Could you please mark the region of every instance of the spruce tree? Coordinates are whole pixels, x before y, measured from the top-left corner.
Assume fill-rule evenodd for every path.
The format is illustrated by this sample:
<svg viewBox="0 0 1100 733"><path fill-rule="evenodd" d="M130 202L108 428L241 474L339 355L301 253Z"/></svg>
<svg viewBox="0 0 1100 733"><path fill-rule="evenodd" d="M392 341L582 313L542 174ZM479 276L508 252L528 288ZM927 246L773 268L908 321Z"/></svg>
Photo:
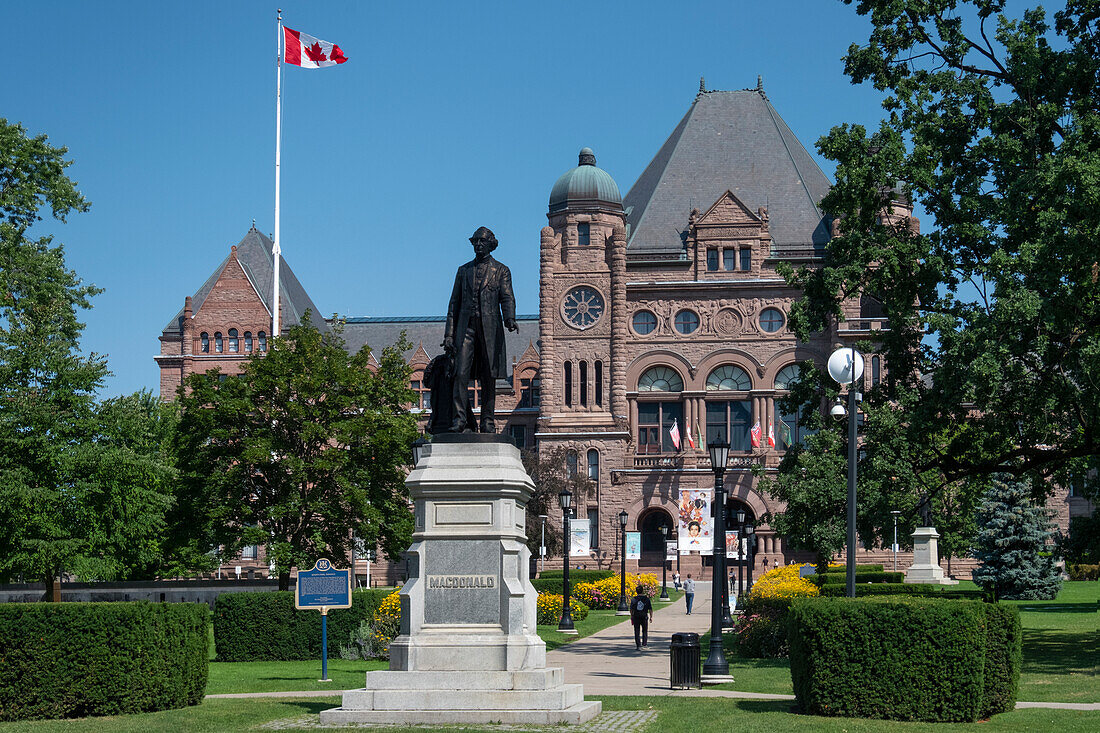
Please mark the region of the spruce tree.
<svg viewBox="0 0 1100 733"><path fill-rule="evenodd" d="M992 483L977 514L978 533L973 554L982 564L973 574L973 580L996 600L1003 599L1049 600L1056 596L1061 586L1060 575L1054 566L1054 556L1047 548L1047 541L1052 535L1052 526L1045 508L1032 502L1032 490L1028 483L1003 474L993 475Z"/></svg>

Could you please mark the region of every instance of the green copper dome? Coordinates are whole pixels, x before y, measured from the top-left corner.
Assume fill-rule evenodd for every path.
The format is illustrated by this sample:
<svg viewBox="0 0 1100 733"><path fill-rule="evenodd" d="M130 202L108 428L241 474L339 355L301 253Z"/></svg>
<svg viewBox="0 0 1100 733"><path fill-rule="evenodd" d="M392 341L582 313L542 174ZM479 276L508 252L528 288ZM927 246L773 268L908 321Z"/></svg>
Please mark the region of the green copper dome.
<svg viewBox="0 0 1100 733"><path fill-rule="evenodd" d="M591 148L585 147L580 152L578 166L562 175L553 186L549 201L549 212L553 213L561 211L569 207L580 208L608 208L618 211L622 211L622 198L617 185L609 174L595 165L595 157Z"/></svg>

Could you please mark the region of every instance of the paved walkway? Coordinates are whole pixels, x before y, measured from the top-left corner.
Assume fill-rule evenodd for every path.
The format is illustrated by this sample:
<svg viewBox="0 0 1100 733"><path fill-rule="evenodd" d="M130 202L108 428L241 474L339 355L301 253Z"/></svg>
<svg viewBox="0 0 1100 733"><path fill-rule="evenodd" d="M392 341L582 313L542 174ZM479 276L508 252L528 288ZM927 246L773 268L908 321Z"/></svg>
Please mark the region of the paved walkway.
<svg viewBox="0 0 1100 733"><path fill-rule="evenodd" d="M711 697L776 700L794 700L794 695L757 693L711 689L673 690L669 688L669 647L672 633L693 632L704 635L710 626L710 583L697 582L692 614L687 616L685 598L672 603L654 602L654 621L650 626L649 647L636 651L632 625L624 617L624 622L570 643L547 654L547 667L564 667L566 682L583 684L586 697L597 695L670 695L690 697ZM207 695L207 698L275 697L315 697L341 695L343 690L323 691L252 693ZM1018 702L1016 708L1055 708L1081 710L1100 710L1099 703ZM705 659L707 650L704 646L702 652Z"/></svg>

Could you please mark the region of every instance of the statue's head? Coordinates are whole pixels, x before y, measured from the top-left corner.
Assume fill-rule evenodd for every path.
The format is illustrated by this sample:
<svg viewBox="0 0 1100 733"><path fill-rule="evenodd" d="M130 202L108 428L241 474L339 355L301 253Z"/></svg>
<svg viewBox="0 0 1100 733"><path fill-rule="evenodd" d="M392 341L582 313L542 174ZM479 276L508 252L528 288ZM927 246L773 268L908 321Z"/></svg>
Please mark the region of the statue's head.
<svg viewBox="0 0 1100 733"><path fill-rule="evenodd" d="M498 244L496 237L491 230L483 226L478 228L470 238L470 242L474 245L475 251L480 252L479 247L479 243L483 243L483 246L487 247L486 252L491 252L497 248Z"/></svg>

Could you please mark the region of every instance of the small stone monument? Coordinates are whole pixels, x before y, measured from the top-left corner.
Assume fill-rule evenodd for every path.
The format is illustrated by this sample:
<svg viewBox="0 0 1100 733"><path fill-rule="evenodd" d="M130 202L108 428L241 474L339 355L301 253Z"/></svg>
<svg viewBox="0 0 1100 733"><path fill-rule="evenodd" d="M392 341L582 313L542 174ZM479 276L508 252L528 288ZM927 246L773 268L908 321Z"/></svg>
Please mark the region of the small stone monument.
<svg viewBox="0 0 1100 733"><path fill-rule="evenodd" d="M912 535L914 546L914 563L907 569L903 583L912 583L951 585L959 584L957 580L945 577L944 571L939 564L938 549L938 540L939 536L934 527L917 527Z"/></svg>
<svg viewBox="0 0 1100 733"><path fill-rule="evenodd" d="M401 590L402 614L400 635L390 646L390 671L367 672L365 688L344 692L342 707L320 712L322 725L357 723L402 725L507 723L514 724L584 723L600 713L601 703L584 700L581 685L565 684L562 668L547 668L545 644L537 635L537 594L529 579L530 552L525 543L525 509L534 487L521 462L518 450L502 436L475 433L437 435L406 482L414 503L415 530L409 553L409 579Z"/></svg>

